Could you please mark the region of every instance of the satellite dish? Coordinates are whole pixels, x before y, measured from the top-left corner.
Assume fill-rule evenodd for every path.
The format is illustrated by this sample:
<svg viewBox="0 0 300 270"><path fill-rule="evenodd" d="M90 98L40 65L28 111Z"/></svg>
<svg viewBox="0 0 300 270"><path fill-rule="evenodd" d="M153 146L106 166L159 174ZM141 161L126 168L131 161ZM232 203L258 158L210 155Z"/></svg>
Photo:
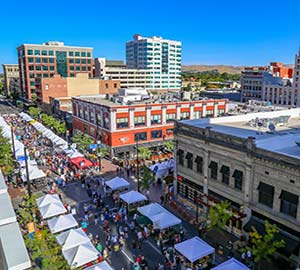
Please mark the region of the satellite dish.
<svg viewBox="0 0 300 270"><path fill-rule="evenodd" d="M271 132L274 132L275 130L275 125L272 123L270 123L268 127Z"/></svg>

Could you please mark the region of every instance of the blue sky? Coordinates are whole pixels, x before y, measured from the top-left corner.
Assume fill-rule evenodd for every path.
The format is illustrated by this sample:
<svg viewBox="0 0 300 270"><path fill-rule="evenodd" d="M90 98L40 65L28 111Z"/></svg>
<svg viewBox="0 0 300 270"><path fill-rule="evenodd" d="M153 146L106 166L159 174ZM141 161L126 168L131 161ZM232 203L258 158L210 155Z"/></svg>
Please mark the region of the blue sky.
<svg viewBox="0 0 300 270"><path fill-rule="evenodd" d="M183 64L220 64L243 65L264 65L271 61L281 61L285 63L293 63L294 56L300 44L300 26L299 19L300 1L294 0L277 1L259 0L246 1L240 0L212 0L208 1L202 0L118 0L110 1L98 0L90 1L66 0L36 1L12 0L1 3L0 63L17 63L16 47L23 43L40 43L50 40L64 41L68 45L90 46L94 48L94 57L105 57L111 59L125 59L125 42L131 39L134 33L139 33L145 36L151 36L155 35L170 39L175 39L183 42Z"/></svg>

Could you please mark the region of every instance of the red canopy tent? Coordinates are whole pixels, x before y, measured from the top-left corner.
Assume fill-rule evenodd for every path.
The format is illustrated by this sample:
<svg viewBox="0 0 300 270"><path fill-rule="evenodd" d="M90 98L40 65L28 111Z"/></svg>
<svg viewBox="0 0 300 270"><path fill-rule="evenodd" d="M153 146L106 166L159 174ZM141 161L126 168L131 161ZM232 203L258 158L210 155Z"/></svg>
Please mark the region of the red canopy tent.
<svg viewBox="0 0 300 270"><path fill-rule="evenodd" d="M84 157L78 157L70 159L71 163L75 165L78 168L82 169L93 166L93 163L89 160Z"/></svg>

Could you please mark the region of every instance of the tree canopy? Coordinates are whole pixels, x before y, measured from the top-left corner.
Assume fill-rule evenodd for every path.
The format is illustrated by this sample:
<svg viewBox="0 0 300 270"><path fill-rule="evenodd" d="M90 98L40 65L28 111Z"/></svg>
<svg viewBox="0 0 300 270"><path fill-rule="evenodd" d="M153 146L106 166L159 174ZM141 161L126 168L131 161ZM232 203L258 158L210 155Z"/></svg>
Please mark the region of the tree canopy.
<svg viewBox="0 0 300 270"><path fill-rule="evenodd" d="M0 167L2 168L2 172L6 175L12 173L13 169L14 162L11 149L11 145L10 140L2 135L2 129L0 126Z"/></svg>
<svg viewBox="0 0 300 270"><path fill-rule="evenodd" d="M86 134L80 133L82 132L77 132L72 138L73 143L76 143L78 149L82 150L83 151L88 151L89 149L90 144L94 143L93 142L93 139L89 136Z"/></svg>
<svg viewBox="0 0 300 270"><path fill-rule="evenodd" d="M225 201L218 203L213 206L209 209L208 216L208 229L217 228L221 229L225 229L225 226L228 221L232 216L232 213L230 209L230 202L226 201Z"/></svg>

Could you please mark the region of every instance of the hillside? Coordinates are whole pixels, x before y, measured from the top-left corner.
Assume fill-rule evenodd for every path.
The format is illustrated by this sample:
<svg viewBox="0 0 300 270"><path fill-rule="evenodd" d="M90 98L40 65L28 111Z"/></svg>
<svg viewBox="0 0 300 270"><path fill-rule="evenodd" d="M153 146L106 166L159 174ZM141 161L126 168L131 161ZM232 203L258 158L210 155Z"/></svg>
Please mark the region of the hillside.
<svg viewBox="0 0 300 270"><path fill-rule="evenodd" d="M245 66L240 66L222 65L183 65L182 68L183 71L192 72L199 72L216 70L220 73L224 73L224 72L232 74L239 74L243 70Z"/></svg>

